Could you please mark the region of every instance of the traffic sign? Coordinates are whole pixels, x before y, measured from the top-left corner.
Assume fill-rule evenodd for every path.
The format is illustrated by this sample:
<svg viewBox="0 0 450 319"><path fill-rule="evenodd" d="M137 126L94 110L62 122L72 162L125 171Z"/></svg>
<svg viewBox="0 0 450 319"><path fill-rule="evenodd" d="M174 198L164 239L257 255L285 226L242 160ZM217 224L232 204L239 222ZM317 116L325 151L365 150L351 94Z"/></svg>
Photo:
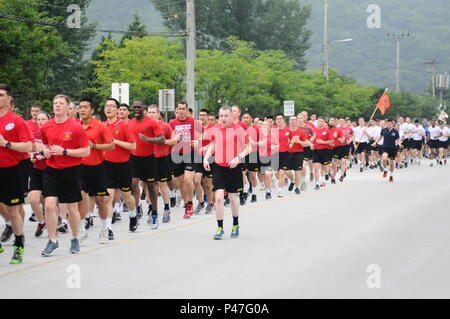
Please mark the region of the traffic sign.
<svg viewBox="0 0 450 319"><path fill-rule="evenodd" d="M129 83L113 83L112 86L112 95L111 93L112 98L116 99L117 100L121 103L125 103L129 106Z"/></svg>
<svg viewBox="0 0 450 319"><path fill-rule="evenodd" d="M284 116L291 116L295 115L295 102L293 101L284 101Z"/></svg>
<svg viewBox="0 0 450 319"><path fill-rule="evenodd" d="M159 104L160 110L165 111L175 111L175 94L174 89L167 89L163 90L159 90Z"/></svg>

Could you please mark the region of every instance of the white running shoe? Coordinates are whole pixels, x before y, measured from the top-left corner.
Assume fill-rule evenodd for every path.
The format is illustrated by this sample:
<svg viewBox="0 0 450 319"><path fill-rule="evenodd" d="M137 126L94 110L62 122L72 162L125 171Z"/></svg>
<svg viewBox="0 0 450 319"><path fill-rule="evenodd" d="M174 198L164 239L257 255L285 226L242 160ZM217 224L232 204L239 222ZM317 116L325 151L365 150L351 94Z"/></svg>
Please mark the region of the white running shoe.
<svg viewBox="0 0 450 319"><path fill-rule="evenodd" d="M109 241L108 237L108 233L107 229L102 229L99 235L99 240L101 244L107 244Z"/></svg>

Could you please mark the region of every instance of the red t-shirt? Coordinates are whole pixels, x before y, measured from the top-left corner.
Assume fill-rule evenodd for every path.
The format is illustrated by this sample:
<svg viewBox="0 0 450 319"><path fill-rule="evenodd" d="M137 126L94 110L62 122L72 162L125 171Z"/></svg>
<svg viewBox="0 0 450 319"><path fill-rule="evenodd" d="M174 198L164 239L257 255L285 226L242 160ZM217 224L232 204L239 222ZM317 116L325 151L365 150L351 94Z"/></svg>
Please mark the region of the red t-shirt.
<svg viewBox="0 0 450 319"><path fill-rule="evenodd" d="M259 140L259 132L260 130L258 126L253 124L252 123L251 127L246 127L245 129L246 133L254 142L258 142ZM251 152L255 152L258 151L258 146L256 145L251 145L252 147Z"/></svg>
<svg viewBox="0 0 450 319"><path fill-rule="evenodd" d="M289 137L291 130L288 128L290 127L285 127L282 129L278 128L279 132L279 145L280 145L279 150L280 154L282 152L288 152L289 150Z"/></svg>
<svg viewBox="0 0 450 319"><path fill-rule="evenodd" d="M236 124L240 126L245 130L243 131L247 130L247 127L244 122L240 121L233 123Z"/></svg>
<svg viewBox="0 0 450 319"><path fill-rule="evenodd" d="M46 160L42 152L34 152L33 154L36 161L33 166L33 168L41 170L45 170L46 166ZM36 144L42 144L42 135L40 129L36 130L38 131L33 131L34 139Z"/></svg>
<svg viewBox="0 0 450 319"><path fill-rule="evenodd" d="M84 148L89 146L89 140L83 127L72 118L68 118L64 123L56 123L54 118L48 121L41 127L42 139L43 143L49 146L58 145L66 149L75 149ZM60 155L55 155L48 159L46 161L47 166L57 169L62 169L80 165L82 161L82 157L76 157Z"/></svg>
<svg viewBox="0 0 450 319"><path fill-rule="evenodd" d="M31 119L27 121L26 122L26 123L30 129L33 135L33 137L36 132L40 132L40 128L39 128L38 124Z"/></svg>
<svg viewBox="0 0 450 319"><path fill-rule="evenodd" d="M299 126L299 129L303 130L307 136L309 140L314 134L315 127L314 130L311 126L307 125L305 125L302 127Z"/></svg>
<svg viewBox="0 0 450 319"><path fill-rule="evenodd" d="M145 117L142 121L138 121L134 118L128 122L129 126L134 133L136 141L136 150L132 151L132 154L136 156L145 157L154 154L154 143L142 141L139 137L139 134L143 134L150 138L154 138L164 134L157 122L149 117Z"/></svg>
<svg viewBox="0 0 450 319"><path fill-rule="evenodd" d="M181 141L172 148L172 152L176 152L182 154L192 152L191 142L193 139L198 140L202 131L202 126L201 121L195 119L191 117L189 117L184 120L181 120L177 118L171 120L169 123L173 131L174 135L181 135Z"/></svg>
<svg viewBox="0 0 450 319"><path fill-rule="evenodd" d="M159 158L167 156L171 153L171 146L164 144L156 144L155 147L155 158ZM163 131L164 137L166 140L171 139L172 135L172 129L169 124L166 123L161 121L162 122L158 122L159 125L162 131Z"/></svg>
<svg viewBox="0 0 450 319"><path fill-rule="evenodd" d="M259 141L262 142L266 141L265 142L262 146L259 146L258 150L260 156L265 157L270 156L276 153L277 153L277 149L273 150L272 150L271 146L274 145L278 145L279 141L278 136L278 130L276 129L269 130L268 135L265 135L263 130L261 128L259 136ZM276 135L273 133L277 133Z"/></svg>
<svg viewBox="0 0 450 319"><path fill-rule="evenodd" d="M334 127L331 131L333 135L334 143L334 145L329 147L331 149L335 148L339 146L341 146L341 142L340 144L339 139L340 138L343 136L342 129L341 127Z"/></svg>
<svg viewBox="0 0 450 319"><path fill-rule="evenodd" d="M210 133L210 129L214 127L212 124L209 124L206 128L202 126L202 132L203 136L201 145L198 146L197 151L200 154L205 155L206 153L206 146L210 144L211 140L210 141L211 136ZM204 148L205 148L203 151L201 150Z"/></svg>
<svg viewBox="0 0 450 319"><path fill-rule="evenodd" d="M305 124L309 126L314 130L316 129L316 126L312 123L308 121L306 121Z"/></svg>
<svg viewBox="0 0 450 319"><path fill-rule="evenodd" d="M22 142L33 141L34 139L29 128L24 120L19 116L13 113L8 111L4 116L0 117L0 133L4 138L5 140L13 143ZM28 153L19 152L8 149L4 147L0 147L0 167L11 167L16 166L20 162L28 157Z"/></svg>
<svg viewBox="0 0 450 319"><path fill-rule="evenodd" d="M325 144L319 144L316 142L319 138L324 141L332 141L333 139L333 135L329 129L327 128L320 128L322 129L316 128L315 133L316 136L315 137L313 142L314 148L314 149L319 150L325 149L329 148L329 145Z"/></svg>
<svg viewBox="0 0 450 319"><path fill-rule="evenodd" d="M125 142L131 143L135 143L136 141L135 135L126 122L123 121L118 118L115 122L111 123L108 121L105 122L106 127L108 128L114 140L119 140ZM104 158L107 161L115 163L123 163L129 161L131 151L115 144L115 149L111 150L105 151Z"/></svg>
<svg viewBox="0 0 450 319"><path fill-rule="evenodd" d="M109 129L104 125L100 122L93 118L88 126L89 127L84 128L89 140L93 144L107 144L112 142L112 135ZM103 162L104 158L104 151L96 149L91 149L89 156L82 158L82 165L94 166L99 165Z"/></svg>
<svg viewBox="0 0 450 319"><path fill-rule="evenodd" d="M344 137L345 138L343 144L342 142L341 146L345 146L350 144L351 135L352 137L354 134L353 129L350 127L343 127L342 129L342 133Z"/></svg>
<svg viewBox="0 0 450 319"><path fill-rule="evenodd" d="M294 131L290 130L289 135L289 140L291 140L294 136L298 136L301 141L305 141L309 138L308 137L304 131L302 129L298 128ZM289 148L288 152L291 153L303 152L304 149L302 145L298 143L293 143L293 144L292 148Z"/></svg>
<svg viewBox="0 0 450 319"><path fill-rule="evenodd" d="M215 163L219 165L224 167L228 167L231 161L235 158L244 150L245 146L249 143L249 139L242 127L236 124L232 123L228 128L224 128L220 125L219 127L214 127L209 130L211 142L215 142Z"/></svg>

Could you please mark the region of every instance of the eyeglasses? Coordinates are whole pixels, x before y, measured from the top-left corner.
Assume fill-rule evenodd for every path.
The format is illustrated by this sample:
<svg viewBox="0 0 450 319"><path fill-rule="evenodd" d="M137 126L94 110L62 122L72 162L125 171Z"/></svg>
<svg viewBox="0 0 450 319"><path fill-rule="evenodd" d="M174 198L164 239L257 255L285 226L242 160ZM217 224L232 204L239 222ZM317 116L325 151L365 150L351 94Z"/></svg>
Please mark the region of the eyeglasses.
<svg viewBox="0 0 450 319"><path fill-rule="evenodd" d="M114 104L107 104L106 103L105 108L116 108L118 107Z"/></svg>

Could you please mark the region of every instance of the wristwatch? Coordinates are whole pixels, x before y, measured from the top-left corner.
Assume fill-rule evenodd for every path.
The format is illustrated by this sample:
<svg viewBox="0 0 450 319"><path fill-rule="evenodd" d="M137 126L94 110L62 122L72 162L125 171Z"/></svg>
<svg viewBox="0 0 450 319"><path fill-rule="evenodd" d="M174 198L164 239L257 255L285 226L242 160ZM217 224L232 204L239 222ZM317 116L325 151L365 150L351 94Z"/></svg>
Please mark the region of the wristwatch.
<svg viewBox="0 0 450 319"><path fill-rule="evenodd" d="M10 141L9 141L5 144L5 148L9 149L10 147L11 149L12 145Z"/></svg>
<svg viewBox="0 0 450 319"><path fill-rule="evenodd" d="M96 149L97 145L96 144L92 144L91 147L92 149Z"/></svg>
<svg viewBox="0 0 450 319"><path fill-rule="evenodd" d="M68 152L67 149L64 149L62 154L64 155L62 156L67 156Z"/></svg>

